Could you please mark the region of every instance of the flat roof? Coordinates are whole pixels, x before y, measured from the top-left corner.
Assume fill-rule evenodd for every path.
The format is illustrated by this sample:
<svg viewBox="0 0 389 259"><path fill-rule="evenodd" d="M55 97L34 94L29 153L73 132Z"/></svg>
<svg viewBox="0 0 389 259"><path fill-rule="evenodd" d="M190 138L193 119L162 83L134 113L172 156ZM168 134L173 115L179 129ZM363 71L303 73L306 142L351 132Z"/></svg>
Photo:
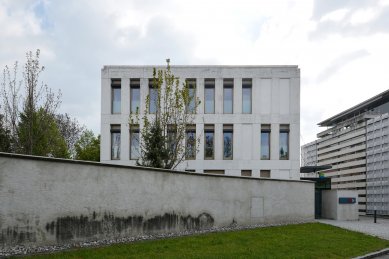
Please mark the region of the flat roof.
<svg viewBox="0 0 389 259"><path fill-rule="evenodd" d="M389 102L389 90L387 90L377 95L346 110L321 122L317 124L320 126L333 126L338 123L353 117L356 115L360 114L378 106L384 103Z"/></svg>

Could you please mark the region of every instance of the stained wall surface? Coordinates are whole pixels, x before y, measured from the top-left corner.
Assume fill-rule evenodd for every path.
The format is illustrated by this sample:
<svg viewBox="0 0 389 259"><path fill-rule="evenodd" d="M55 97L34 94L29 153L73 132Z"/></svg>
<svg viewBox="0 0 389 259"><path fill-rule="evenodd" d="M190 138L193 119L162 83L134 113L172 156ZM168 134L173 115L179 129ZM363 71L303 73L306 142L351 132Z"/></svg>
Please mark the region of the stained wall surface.
<svg viewBox="0 0 389 259"><path fill-rule="evenodd" d="M88 240L156 233L173 232L227 226L233 223L240 225L314 220L314 186L312 182L302 181L266 179L211 175L115 165L35 157L0 153L0 246L7 247L17 244L31 244L36 245L66 243Z"/></svg>

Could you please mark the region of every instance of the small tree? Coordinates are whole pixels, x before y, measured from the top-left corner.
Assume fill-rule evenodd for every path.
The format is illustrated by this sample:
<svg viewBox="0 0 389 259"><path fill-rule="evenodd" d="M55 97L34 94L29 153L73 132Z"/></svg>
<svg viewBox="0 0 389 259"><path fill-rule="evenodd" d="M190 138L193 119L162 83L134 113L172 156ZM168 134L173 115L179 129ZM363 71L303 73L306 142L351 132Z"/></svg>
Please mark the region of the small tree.
<svg viewBox="0 0 389 259"><path fill-rule="evenodd" d="M81 135L80 139L76 142L75 147L75 159L79 160L96 161L100 161L100 136L99 134L96 138L93 133L93 132L89 130L85 130Z"/></svg>
<svg viewBox="0 0 389 259"><path fill-rule="evenodd" d="M146 107L140 119L139 109L136 113L130 115L130 126L142 122L140 148L140 157L137 161L137 165L169 169L174 169L185 159L186 151L186 144L195 145L196 154L198 150L199 137L194 141L197 143L185 143L186 135L188 126L194 124L195 112L200 102L197 97L196 99L194 86L185 81L180 87L180 80L172 74L169 62L167 59L167 66L166 70L153 70L152 94L149 93L146 98Z"/></svg>
<svg viewBox="0 0 389 259"><path fill-rule="evenodd" d="M22 153L41 156L45 156L65 158L69 158L66 142L60 132L54 116L47 113L42 107L39 110L30 115L23 113L20 116L20 121L18 129L18 137Z"/></svg>
<svg viewBox="0 0 389 259"><path fill-rule="evenodd" d="M3 115L0 114L0 152L11 152L11 138L9 130L5 127L4 126L3 119Z"/></svg>
<svg viewBox="0 0 389 259"><path fill-rule="evenodd" d="M66 143L69 154L71 158L75 158L76 154L75 145L79 140L85 129L85 127L80 125L78 121L76 119L72 118L66 113L64 114L56 114L55 117L58 128Z"/></svg>

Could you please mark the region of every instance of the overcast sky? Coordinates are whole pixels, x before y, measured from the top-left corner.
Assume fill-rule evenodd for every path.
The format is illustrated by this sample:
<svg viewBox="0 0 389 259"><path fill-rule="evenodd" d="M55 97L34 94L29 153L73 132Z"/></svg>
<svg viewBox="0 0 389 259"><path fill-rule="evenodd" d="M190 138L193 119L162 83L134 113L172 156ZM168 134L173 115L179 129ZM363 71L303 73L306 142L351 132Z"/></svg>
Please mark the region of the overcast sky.
<svg viewBox="0 0 389 259"><path fill-rule="evenodd" d="M389 81L389 0L282 0L224 1L198 0L194 1L176 0L157 1L153 0L91 0L87 1L77 0L56 1L0 0L0 67L13 64L17 60L24 63L25 52L39 48L41 52L41 62L46 68L42 78L50 87L62 90L62 101L61 112L69 113L96 133L100 133L100 73L103 65L163 65L169 56L172 65L186 64L191 65L211 64L222 65L298 65L301 70L301 145L313 140L321 129L315 124L388 89Z"/></svg>

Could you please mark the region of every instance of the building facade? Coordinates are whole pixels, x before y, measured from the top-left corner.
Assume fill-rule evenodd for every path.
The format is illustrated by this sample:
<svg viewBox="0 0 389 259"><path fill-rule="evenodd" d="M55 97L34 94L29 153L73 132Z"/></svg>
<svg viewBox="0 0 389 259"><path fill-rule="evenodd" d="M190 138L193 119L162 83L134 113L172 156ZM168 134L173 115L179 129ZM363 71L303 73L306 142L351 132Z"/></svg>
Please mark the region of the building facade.
<svg viewBox="0 0 389 259"><path fill-rule="evenodd" d="M361 214L372 213L372 206L381 214L388 214L386 209L389 201L388 192L389 185L388 178L387 150L385 143L387 141L388 131L387 123L385 119L389 111L389 90L388 90L330 118L317 125L328 128L317 134L318 139L302 146L301 152L302 156L302 165L314 165L315 161L317 166L328 165L332 165L331 169L322 171L325 177L331 178L331 189L354 190L358 192L359 211Z"/></svg>
<svg viewBox="0 0 389 259"><path fill-rule="evenodd" d="M216 173L240 176L265 177L284 179L299 179L300 137L300 72L298 66L172 66L170 71L183 82L185 80L191 85L195 95L201 102L196 111L195 120L189 134L200 137L198 152L193 153L193 157L182 162L177 169L205 173ZM147 94L153 99L154 92L151 86L154 68L165 69L165 67L151 66L106 66L102 69L101 106L101 162L134 166L139 155L140 130L143 125L129 125L129 116L138 106L140 112L145 111ZM151 104L149 108L151 113L153 108Z"/></svg>

